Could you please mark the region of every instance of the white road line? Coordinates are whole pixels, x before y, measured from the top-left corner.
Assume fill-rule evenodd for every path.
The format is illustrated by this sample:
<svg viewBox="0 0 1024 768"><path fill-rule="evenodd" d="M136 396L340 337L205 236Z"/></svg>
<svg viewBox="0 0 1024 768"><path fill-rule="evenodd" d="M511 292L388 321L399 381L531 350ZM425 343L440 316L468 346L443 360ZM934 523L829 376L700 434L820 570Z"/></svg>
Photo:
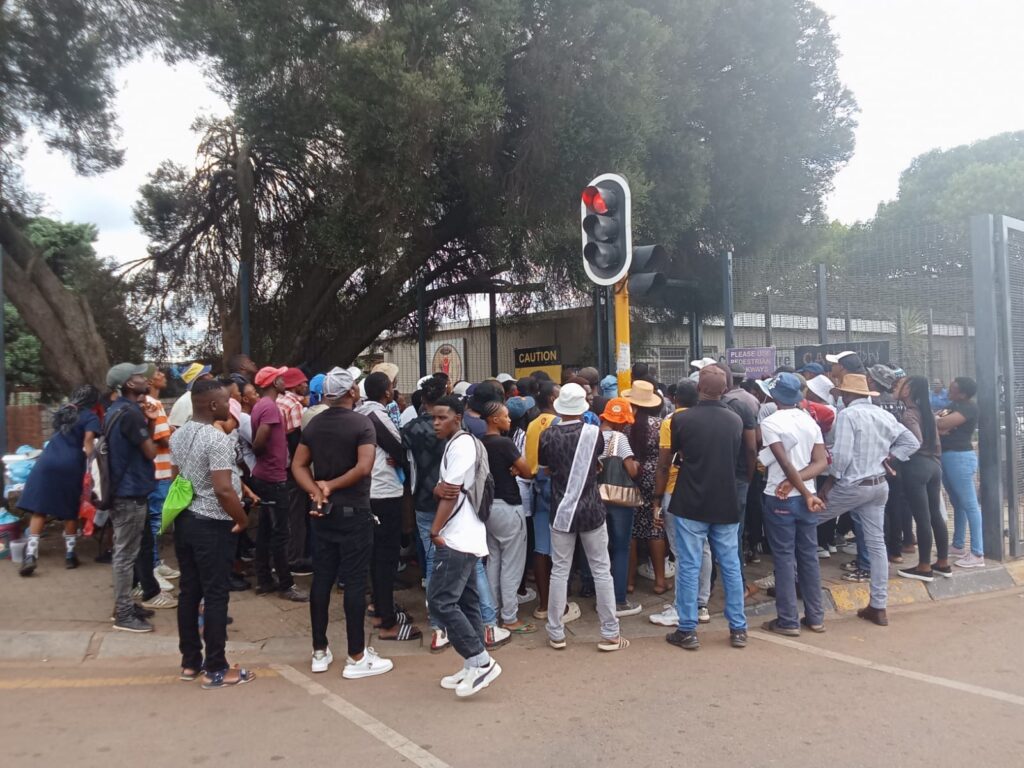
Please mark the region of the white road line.
<svg viewBox="0 0 1024 768"><path fill-rule="evenodd" d="M451 766L364 711L328 689L312 680L291 666L274 664L272 667L285 679L303 689L311 695L323 696L323 703L369 734L413 763L421 768L452 768Z"/></svg>
<svg viewBox="0 0 1024 768"><path fill-rule="evenodd" d="M1024 706L1024 696L1017 695L997 690L879 663L866 659L816 647L759 631L749 633L752 638L772 643L813 655L868 669L976 695L1019 706Z"/></svg>

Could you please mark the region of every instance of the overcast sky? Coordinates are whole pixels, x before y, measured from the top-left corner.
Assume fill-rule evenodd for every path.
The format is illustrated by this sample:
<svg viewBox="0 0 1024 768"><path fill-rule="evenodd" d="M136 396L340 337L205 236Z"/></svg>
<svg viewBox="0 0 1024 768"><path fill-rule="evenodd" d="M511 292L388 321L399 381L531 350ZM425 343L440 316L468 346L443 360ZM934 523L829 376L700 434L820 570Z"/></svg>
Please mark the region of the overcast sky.
<svg viewBox="0 0 1024 768"><path fill-rule="evenodd" d="M839 38L841 76L857 97L861 110L854 158L838 175L827 207L831 216L847 223L872 217L878 203L896 195L899 174L915 156L936 147L947 148L1007 131L1024 129L1024 98L1012 96L1024 92L1024 68L1019 65L1020 31L1024 26L1024 0L816 0L833 18L833 27ZM196 138L189 128L196 116L226 114L226 105L205 86L200 70L187 64L173 68L148 59L125 68L117 78L121 90L118 103L126 160L120 169L95 178L76 178L64 156L48 153L40 143L30 143L24 166L28 187L46 198L45 214L66 220L94 222L100 229L99 254L124 261L144 254L146 241L132 221L131 210L147 174L166 158L189 164L194 158Z"/></svg>

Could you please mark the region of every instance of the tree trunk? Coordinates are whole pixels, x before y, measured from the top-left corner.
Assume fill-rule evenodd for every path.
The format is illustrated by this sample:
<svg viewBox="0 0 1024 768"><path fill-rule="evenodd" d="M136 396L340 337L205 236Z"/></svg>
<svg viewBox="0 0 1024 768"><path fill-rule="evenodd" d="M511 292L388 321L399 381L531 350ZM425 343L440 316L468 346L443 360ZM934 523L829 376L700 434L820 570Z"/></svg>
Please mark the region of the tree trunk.
<svg viewBox="0 0 1024 768"><path fill-rule="evenodd" d="M239 209L240 261L232 311L226 317L222 336L225 365L232 355L242 352L249 354L251 350L242 348L249 320L249 307L253 269L256 251L257 214L255 204L255 183L248 142L243 140L239 148L235 170L235 180Z"/></svg>
<svg viewBox="0 0 1024 768"><path fill-rule="evenodd" d="M91 309L84 298L64 286L48 265L42 255L23 234L15 220L7 213L0 212L0 244L3 248L4 270L4 293L18 310L21 317L41 342L44 365L50 377L63 389L69 392L78 385L89 383L104 389L109 362L106 347L96 328Z"/></svg>

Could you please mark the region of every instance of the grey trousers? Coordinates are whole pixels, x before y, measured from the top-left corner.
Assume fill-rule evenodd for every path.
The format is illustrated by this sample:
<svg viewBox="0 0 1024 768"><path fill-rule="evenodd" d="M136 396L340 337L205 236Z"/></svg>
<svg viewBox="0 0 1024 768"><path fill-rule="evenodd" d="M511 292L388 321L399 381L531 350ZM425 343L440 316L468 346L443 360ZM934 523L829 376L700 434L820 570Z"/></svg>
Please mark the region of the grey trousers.
<svg viewBox="0 0 1024 768"><path fill-rule="evenodd" d="M877 609L886 609L887 601L889 564L884 539L884 512L889 490L888 482L872 486L846 485L835 485L827 497L827 512L819 516L820 521L835 518L848 511L860 522L870 564L870 606Z"/></svg>
<svg viewBox="0 0 1024 768"><path fill-rule="evenodd" d="M572 564L577 537L581 540L592 574L596 593L597 610L601 625L600 633L604 639L613 639L619 637L619 621L616 615L616 606L613 580L611 576L607 526L602 525L592 531L576 533L563 533L551 529L552 563L548 607L547 631L550 638L557 641L565 640L565 631L562 619L566 607L567 583Z"/></svg>
<svg viewBox="0 0 1024 768"><path fill-rule="evenodd" d="M148 522L148 501L146 497L136 498L114 498L110 516L113 527L113 541L112 562L114 594L117 619L125 619L133 615L134 609L131 593L134 579L134 566L141 547L143 528Z"/></svg>
<svg viewBox="0 0 1024 768"><path fill-rule="evenodd" d="M514 623L518 616L518 588L522 578L527 554L527 532L525 512L522 505L512 505L500 499L494 499L489 518L486 523L488 556L486 571L493 597L503 623Z"/></svg>

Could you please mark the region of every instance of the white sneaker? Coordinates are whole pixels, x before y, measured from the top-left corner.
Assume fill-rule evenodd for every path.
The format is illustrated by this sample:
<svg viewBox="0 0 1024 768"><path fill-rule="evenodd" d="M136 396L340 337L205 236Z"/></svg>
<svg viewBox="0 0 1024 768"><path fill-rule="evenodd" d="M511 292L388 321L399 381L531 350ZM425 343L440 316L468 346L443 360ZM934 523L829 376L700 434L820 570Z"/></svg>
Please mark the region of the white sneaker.
<svg viewBox="0 0 1024 768"><path fill-rule="evenodd" d="M526 587L526 591L525 594L517 594L517 602L520 604L525 604L531 602L537 598L537 593L532 587Z"/></svg>
<svg viewBox="0 0 1024 768"><path fill-rule="evenodd" d="M666 579L670 579L675 577L676 571L676 567L675 563L666 557L665 566L665 575Z"/></svg>
<svg viewBox="0 0 1024 768"><path fill-rule="evenodd" d="M760 588L764 590L775 587L775 577L773 572L767 576L757 580L754 583Z"/></svg>
<svg viewBox="0 0 1024 768"><path fill-rule="evenodd" d="M858 551L857 548L856 543L850 543L843 545L840 549L843 553L852 556L856 556Z"/></svg>
<svg viewBox="0 0 1024 768"><path fill-rule="evenodd" d="M166 592L170 592L174 589L174 585L169 581L165 578L159 575L154 568L154 576L156 580L161 591Z"/></svg>
<svg viewBox="0 0 1024 768"><path fill-rule="evenodd" d="M154 574L155 576L173 580L180 578L181 572L162 562L154 569Z"/></svg>
<svg viewBox="0 0 1024 768"><path fill-rule="evenodd" d="M698 623L709 623L711 619L710 612L706 606L698 606Z"/></svg>
<svg viewBox="0 0 1024 768"><path fill-rule="evenodd" d="M450 645L450 641L445 630L438 628L433 629L431 644L431 652L438 652L442 651Z"/></svg>
<svg viewBox="0 0 1024 768"><path fill-rule="evenodd" d="M654 580L654 576L653 567L650 561L646 561L638 566L637 573L639 576L648 580Z"/></svg>
<svg viewBox="0 0 1024 768"><path fill-rule="evenodd" d="M653 614L649 617L650 622L657 625L670 627L674 627L678 626L679 618L674 605L666 604L662 612Z"/></svg>
<svg viewBox="0 0 1024 768"><path fill-rule="evenodd" d="M820 559L829 559L831 556L829 549L818 546L817 549L817 557Z"/></svg>
<svg viewBox="0 0 1024 768"><path fill-rule="evenodd" d="M955 565L962 568L982 568L986 566L985 558L971 553L969 553L964 556L955 562Z"/></svg>
<svg viewBox="0 0 1024 768"><path fill-rule="evenodd" d="M468 697L474 695L490 685L502 673L502 669L495 659L491 659L490 665L483 667L474 667L467 670L463 680L457 685L456 692L457 697Z"/></svg>
<svg viewBox="0 0 1024 768"><path fill-rule="evenodd" d="M325 650L317 650L312 653L311 672L318 673L327 672L333 660L333 656L329 648Z"/></svg>
<svg viewBox="0 0 1024 768"><path fill-rule="evenodd" d="M464 679L468 671L464 666L454 674L443 677L440 682L441 687L447 690L456 690L458 686Z"/></svg>
<svg viewBox="0 0 1024 768"><path fill-rule="evenodd" d="M581 616L581 610L577 602L569 602L567 605L566 610L563 616L563 625L578 620Z"/></svg>
<svg viewBox="0 0 1024 768"><path fill-rule="evenodd" d="M497 625L489 625L485 627L485 647L490 650L497 648L507 643L511 640L511 631Z"/></svg>
<svg viewBox="0 0 1024 768"><path fill-rule="evenodd" d="M178 605L178 600L171 595L165 592L161 592L149 600L142 602L143 608L154 610L155 609L165 609L176 608Z"/></svg>
<svg viewBox="0 0 1024 768"><path fill-rule="evenodd" d="M141 598L143 593L141 585L137 585L130 590L130 596L134 598Z"/></svg>
<svg viewBox="0 0 1024 768"><path fill-rule="evenodd" d="M355 661L348 656L342 676L347 679L356 679L380 675L393 670L393 661L378 656L372 647L366 647L361 660Z"/></svg>

